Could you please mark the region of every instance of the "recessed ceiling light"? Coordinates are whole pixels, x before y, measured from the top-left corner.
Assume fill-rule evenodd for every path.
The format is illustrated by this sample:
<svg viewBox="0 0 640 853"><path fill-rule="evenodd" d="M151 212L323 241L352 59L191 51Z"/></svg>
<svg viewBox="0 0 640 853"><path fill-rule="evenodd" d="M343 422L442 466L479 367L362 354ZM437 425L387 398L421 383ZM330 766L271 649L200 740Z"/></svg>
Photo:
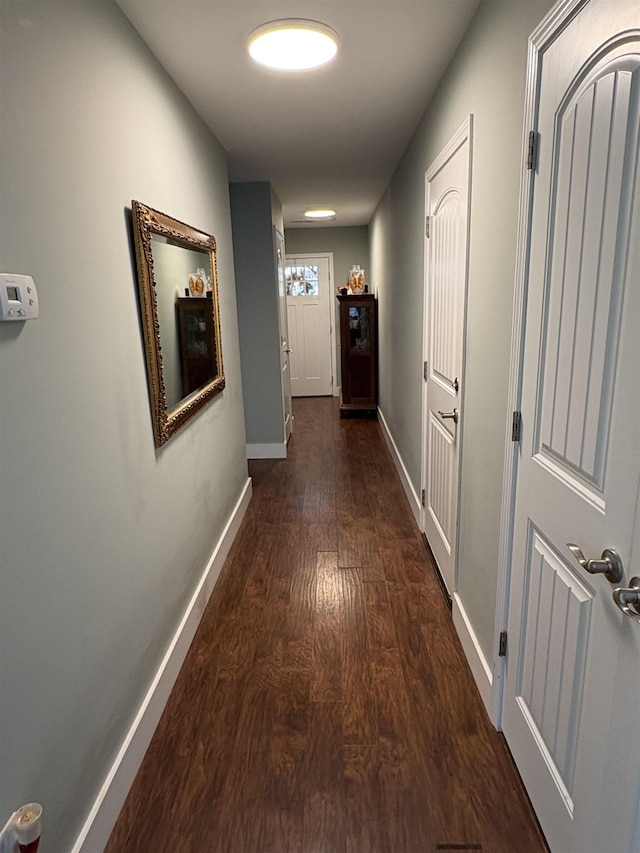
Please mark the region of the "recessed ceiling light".
<svg viewBox="0 0 640 853"><path fill-rule="evenodd" d="M249 53L256 62L271 68L289 71L306 70L319 67L329 62L337 54L338 44L338 36L330 27L318 22L301 19L284 19L270 22L259 27L250 34L248 41Z"/></svg>
<svg viewBox="0 0 640 853"><path fill-rule="evenodd" d="M309 219L330 219L336 216L336 211L332 209L309 209L304 212L304 216Z"/></svg>

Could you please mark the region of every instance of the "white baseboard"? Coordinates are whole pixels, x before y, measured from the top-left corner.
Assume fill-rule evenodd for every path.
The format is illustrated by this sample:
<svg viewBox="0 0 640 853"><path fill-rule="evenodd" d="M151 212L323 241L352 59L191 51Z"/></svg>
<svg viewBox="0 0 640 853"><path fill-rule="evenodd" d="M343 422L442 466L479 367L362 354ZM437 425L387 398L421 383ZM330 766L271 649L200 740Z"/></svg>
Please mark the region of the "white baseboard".
<svg viewBox="0 0 640 853"><path fill-rule="evenodd" d="M488 714L491 718L493 677L491 667L487 661L481 649L474 631L465 611L458 594L454 593L452 600L452 614L453 622L462 645L466 658Z"/></svg>
<svg viewBox="0 0 640 853"><path fill-rule="evenodd" d="M92 853L104 849L146 752L210 597L250 501L252 493L251 478L246 483L195 590L154 678L79 835L72 849L72 853Z"/></svg>
<svg viewBox="0 0 640 853"><path fill-rule="evenodd" d="M283 442L281 443L272 443L246 444L247 459L274 459L287 458L287 444Z"/></svg>
<svg viewBox="0 0 640 853"><path fill-rule="evenodd" d="M341 386L335 386L334 384L333 389L332 395L333 397L337 397L339 398L341 394Z"/></svg>
<svg viewBox="0 0 640 853"><path fill-rule="evenodd" d="M378 410L378 418L381 425L384 438L388 446L400 477L405 493L408 499L417 524L420 528L420 520L421 502L412 484L396 444L391 434L385 419L379 407Z"/></svg>

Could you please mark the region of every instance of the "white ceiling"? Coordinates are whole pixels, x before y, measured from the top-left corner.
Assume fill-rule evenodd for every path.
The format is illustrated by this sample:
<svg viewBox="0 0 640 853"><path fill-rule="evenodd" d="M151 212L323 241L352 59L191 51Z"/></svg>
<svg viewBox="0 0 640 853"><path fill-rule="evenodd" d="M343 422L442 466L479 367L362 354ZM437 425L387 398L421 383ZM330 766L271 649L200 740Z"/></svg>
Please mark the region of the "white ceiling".
<svg viewBox="0 0 640 853"><path fill-rule="evenodd" d="M336 226L367 224L426 106L473 15L480 0L117 0L118 4L227 151L230 181L269 181L282 201L286 226L300 225L304 210L312 205L337 209ZM312 19L330 25L340 36L339 57L327 68L295 75L265 71L254 64L245 50L248 33L265 22L288 17Z"/></svg>

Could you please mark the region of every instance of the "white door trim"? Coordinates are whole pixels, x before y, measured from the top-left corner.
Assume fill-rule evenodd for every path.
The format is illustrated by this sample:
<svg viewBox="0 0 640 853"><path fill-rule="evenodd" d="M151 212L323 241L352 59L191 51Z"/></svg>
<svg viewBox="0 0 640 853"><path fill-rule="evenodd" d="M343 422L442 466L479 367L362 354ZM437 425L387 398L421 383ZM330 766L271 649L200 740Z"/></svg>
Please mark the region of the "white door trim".
<svg viewBox="0 0 640 853"><path fill-rule="evenodd" d="M508 599L511 571L515 501L520 445L512 440L512 413L519 411L521 404L524 332L526 320L526 296L530 247L530 208L535 170L527 169L529 146L529 133L537 128L539 90L538 81L542 55L549 44L588 0L559 0L529 37L521 163L520 196L517 235L509 383L508 390L498 565L493 650L493 685L489 715L494 726L501 731L505 667L505 658L499 656L500 634L506 630L508 618Z"/></svg>
<svg viewBox="0 0 640 853"><path fill-rule="evenodd" d="M329 314L330 326L330 335L332 390L332 396L339 396L339 392L337 392L337 372L336 349L337 345L335 331L335 317L336 311L335 307L334 292L333 293L335 279L334 270L334 257L333 252L309 252L285 253L285 264L290 266L290 262L299 258L320 258L328 260L329 272L330 306Z"/></svg>
<svg viewBox="0 0 640 853"><path fill-rule="evenodd" d="M423 244L423 365L429 358L429 330L428 239L426 235L426 219L429 215L430 208L429 183L464 143L468 141L468 178L466 254L465 263L464 307L462 321L462 354L460 408L464 413L466 336L467 296L468 288L471 206L472 166L473 158L473 117L470 113L429 167L425 174L425 194ZM428 475L428 464L424 438L427 428L427 383L423 377L422 388L421 448L421 489L425 491ZM454 584L451 593L453 598L456 589L458 545L459 543L459 524L455 536ZM459 461L461 461L464 436L464 418L461 419L457 435L459 451ZM421 531L425 530L426 507L421 502L419 524ZM456 514L459 518L460 498L460 483L461 463L458 467L458 482Z"/></svg>
<svg viewBox="0 0 640 853"><path fill-rule="evenodd" d="M284 443L286 449L293 430L292 398L290 380L289 345L289 334L287 320L287 301L285 275L285 260L286 256L284 236L274 224L274 243L276 258L278 294L278 316L280 347L281 384L282 398Z"/></svg>

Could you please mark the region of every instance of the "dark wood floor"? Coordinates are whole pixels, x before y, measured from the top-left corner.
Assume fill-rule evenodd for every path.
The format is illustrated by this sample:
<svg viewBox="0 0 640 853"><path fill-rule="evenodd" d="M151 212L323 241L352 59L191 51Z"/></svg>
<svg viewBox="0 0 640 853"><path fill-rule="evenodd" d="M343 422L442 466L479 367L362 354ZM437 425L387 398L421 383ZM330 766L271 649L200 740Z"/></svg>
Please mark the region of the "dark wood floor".
<svg viewBox="0 0 640 853"><path fill-rule="evenodd" d="M254 496L158 728L109 843L107 853L282 853L418 853L442 850L529 853L546 850L502 738L489 724L452 626L451 618L376 420L340 419L335 399L295 399L295 429L287 460L251 462Z"/></svg>

